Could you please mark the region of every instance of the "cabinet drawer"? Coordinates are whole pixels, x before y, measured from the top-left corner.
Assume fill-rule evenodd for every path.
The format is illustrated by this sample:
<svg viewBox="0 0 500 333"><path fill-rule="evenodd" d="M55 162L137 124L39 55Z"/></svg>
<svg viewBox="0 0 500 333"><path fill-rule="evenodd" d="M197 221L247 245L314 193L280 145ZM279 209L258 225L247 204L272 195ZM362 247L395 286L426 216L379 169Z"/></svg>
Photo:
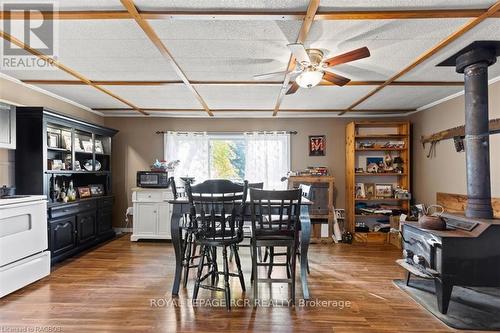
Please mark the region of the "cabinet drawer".
<svg viewBox="0 0 500 333"><path fill-rule="evenodd" d="M52 207L49 209L50 217L52 218L56 218L68 215L73 215L78 213L79 212L89 210L95 210L96 208L96 202L94 201L89 201L87 202L82 202L70 204L62 205L63 206Z"/></svg>
<svg viewBox="0 0 500 333"><path fill-rule="evenodd" d="M136 200L139 202L160 202L164 200L163 196L164 198L163 192L145 192L141 191L136 193Z"/></svg>

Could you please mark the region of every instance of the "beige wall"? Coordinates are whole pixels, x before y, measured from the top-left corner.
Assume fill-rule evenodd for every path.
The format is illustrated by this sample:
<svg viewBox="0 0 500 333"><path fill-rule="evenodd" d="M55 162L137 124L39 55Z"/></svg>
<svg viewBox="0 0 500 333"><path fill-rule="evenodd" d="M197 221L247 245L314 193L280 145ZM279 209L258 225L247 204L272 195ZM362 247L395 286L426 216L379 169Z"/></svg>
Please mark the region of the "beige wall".
<svg viewBox="0 0 500 333"><path fill-rule="evenodd" d="M425 152L420 142L420 137L453 127L463 125L465 120L464 109L464 97L460 96L431 108L413 115L410 119L413 124L413 178L412 183L413 193L417 201L427 203L435 203L436 192L444 192L462 194L466 194L466 180L465 153L456 153L453 140L442 141L437 144L435 157L425 158L429 148L427 144ZM492 135L490 139L490 144L492 196L500 198L500 135ZM500 81L489 86L489 99L490 119L500 118Z"/></svg>
<svg viewBox="0 0 500 333"><path fill-rule="evenodd" d="M0 101L13 104L27 106L42 106L47 107L59 112L87 121L98 124L103 124L103 117L80 108L74 105L57 99L30 88L24 85L0 77ZM4 149L0 149L0 186L4 184L11 186L14 185L14 151L9 151Z"/></svg>
<svg viewBox="0 0 500 333"><path fill-rule="evenodd" d="M158 130L193 131L240 131L263 130L296 130L299 134L291 136L291 167L295 170L305 168L309 166L327 166L336 179L336 204L340 207L344 207L345 199L344 195L345 181L345 124L351 120L330 118L314 119L212 119L163 118L105 118L105 125L120 130L113 141L113 189L116 195L115 215L115 226L119 226L123 221L123 217L127 206L131 206L131 194L130 189L135 186L136 178L136 171L147 169L154 159L163 157L163 145L162 136L154 133ZM317 135L326 134L326 157L308 157L308 135Z"/></svg>

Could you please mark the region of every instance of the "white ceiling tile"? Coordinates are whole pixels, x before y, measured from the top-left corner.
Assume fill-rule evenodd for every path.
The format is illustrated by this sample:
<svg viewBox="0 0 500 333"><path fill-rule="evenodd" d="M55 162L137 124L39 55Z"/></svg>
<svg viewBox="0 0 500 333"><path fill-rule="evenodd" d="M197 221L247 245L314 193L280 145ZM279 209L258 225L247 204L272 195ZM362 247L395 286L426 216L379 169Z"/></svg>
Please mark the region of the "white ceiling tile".
<svg viewBox="0 0 500 333"><path fill-rule="evenodd" d="M123 10L123 6L119 0L83 0L85 1L79 0L51 0L55 2L59 10L90 10L94 11L99 10Z"/></svg>
<svg viewBox="0 0 500 333"><path fill-rule="evenodd" d="M396 86L390 86L383 89L356 107L356 109L415 109L456 93L464 89L461 87L448 87Z"/></svg>
<svg viewBox="0 0 500 333"><path fill-rule="evenodd" d="M306 47L309 42L316 42L324 40L339 41L339 47L360 41L373 40L385 40L390 42L394 40L420 40L442 38L452 33L469 20L467 19L421 19L399 20L328 20L315 21L312 26L306 42Z"/></svg>
<svg viewBox="0 0 500 333"><path fill-rule="evenodd" d="M203 85L195 85L198 91L211 109L273 109L279 93L279 86L231 86L219 85L215 86Z"/></svg>
<svg viewBox="0 0 500 333"><path fill-rule="evenodd" d="M60 20L56 21L59 27L59 37L61 41L72 40L92 40L96 39L101 40L130 40L134 39L141 40L145 40L145 34L134 20L109 19L111 20ZM122 6L120 10L125 10Z"/></svg>
<svg viewBox="0 0 500 333"><path fill-rule="evenodd" d="M466 33L453 42L443 50L421 64L401 78L401 80L433 80L463 81L463 75L456 72L454 67L437 67L436 65L448 58L473 42L481 40L500 40L500 20L495 18L485 20L472 30ZM497 63L489 67L489 78L491 79L500 76L500 65Z"/></svg>
<svg viewBox="0 0 500 333"><path fill-rule="evenodd" d="M202 107L191 91L185 85L165 85L163 86L106 86L106 88L116 94L142 108L167 108L194 109L202 109Z"/></svg>
<svg viewBox="0 0 500 333"><path fill-rule="evenodd" d="M34 79L43 80L76 80L76 78L56 68L52 70L29 70L25 69L11 70L0 70L1 73L5 74L20 80Z"/></svg>
<svg viewBox="0 0 500 333"><path fill-rule="evenodd" d="M172 111L148 111L148 112L151 116L162 117L209 117L208 113L204 111L176 111L178 112Z"/></svg>
<svg viewBox="0 0 500 333"><path fill-rule="evenodd" d="M310 89L300 89L294 94L285 96L281 105L281 109L324 109L329 110L340 109L344 109L354 102L354 101L370 91L374 87L370 86L346 86L342 87L334 86L317 86Z"/></svg>
<svg viewBox="0 0 500 333"><path fill-rule="evenodd" d="M46 90L81 104L91 108L107 108L128 107L123 103L108 95L92 87L84 85L36 85L39 87Z"/></svg>
<svg viewBox="0 0 500 333"><path fill-rule="evenodd" d="M272 40L281 41L285 43L290 43L295 41L298 35L301 25L301 21L246 21L242 20L238 21L226 20L151 20L149 21L161 39L172 40L250 40L254 41L265 40Z"/></svg>
<svg viewBox="0 0 500 333"><path fill-rule="evenodd" d="M297 11L305 11L309 2L306 0L257 0L250 1L246 0L192 0L188 1L184 0L135 0L136 5L142 10L239 10L246 11L265 10L280 11L278 10ZM354 1L350 0L322 0L320 4L320 10L348 10L379 9L383 10L404 8L405 9L437 9L460 8L486 8L494 3L494 0L420 0L416 1L400 0L358 0Z"/></svg>
<svg viewBox="0 0 500 333"><path fill-rule="evenodd" d="M273 111L225 111L223 112L213 112L215 117L220 118L255 118L268 117L272 117L273 115Z"/></svg>
<svg viewBox="0 0 500 333"><path fill-rule="evenodd" d="M350 0L321 0L320 10L351 10L376 9L380 10L399 9L443 9L466 8L487 8L496 2L493 0L415 0L411 1L405 0L379 0L375 1L371 0L358 0L354 1Z"/></svg>
<svg viewBox="0 0 500 333"><path fill-rule="evenodd" d="M191 0L187 1L183 0L135 0L135 4L142 10L226 10L247 10L251 11L256 10L262 10L266 9L271 10L304 10L307 8L308 0L254 0L250 1L246 0Z"/></svg>

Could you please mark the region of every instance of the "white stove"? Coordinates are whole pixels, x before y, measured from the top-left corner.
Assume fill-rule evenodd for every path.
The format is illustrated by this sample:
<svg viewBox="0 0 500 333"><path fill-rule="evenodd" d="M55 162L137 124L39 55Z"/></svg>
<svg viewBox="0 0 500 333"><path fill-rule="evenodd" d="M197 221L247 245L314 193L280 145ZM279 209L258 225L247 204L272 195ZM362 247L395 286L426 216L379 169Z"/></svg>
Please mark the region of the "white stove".
<svg viewBox="0 0 500 333"><path fill-rule="evenodd" d="M0 198L0 298L50 274L50 254L48 250L47 219L47 201L45 196L12 196Z"/></svg>

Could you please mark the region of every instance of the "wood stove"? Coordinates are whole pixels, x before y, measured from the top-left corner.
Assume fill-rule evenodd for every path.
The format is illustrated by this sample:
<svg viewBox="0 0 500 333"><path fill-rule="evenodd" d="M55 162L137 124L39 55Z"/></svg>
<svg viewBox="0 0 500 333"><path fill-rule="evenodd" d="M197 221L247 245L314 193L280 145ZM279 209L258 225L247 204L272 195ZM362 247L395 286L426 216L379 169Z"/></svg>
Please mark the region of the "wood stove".
<svg viewBox="0 0 500 333"><path fill-rule="evenodd" d="M500 220L494 220L491 201L489 150L488 85L488 67L496 62L496 58L500 53L500 41L479 41L473 43L440 64L442 66L456 66L456 72L464 73L465 103L465 142L468 198L465 216L444 215L448 229L443 231L427 230L419 227L418 223L405 222L402 226L403 248L403 258L397 262L408 271L407 285L412 274L422 277L434 279L438 306L440 313L447 313L453 286L488 287L500 287Z"/></svg>

